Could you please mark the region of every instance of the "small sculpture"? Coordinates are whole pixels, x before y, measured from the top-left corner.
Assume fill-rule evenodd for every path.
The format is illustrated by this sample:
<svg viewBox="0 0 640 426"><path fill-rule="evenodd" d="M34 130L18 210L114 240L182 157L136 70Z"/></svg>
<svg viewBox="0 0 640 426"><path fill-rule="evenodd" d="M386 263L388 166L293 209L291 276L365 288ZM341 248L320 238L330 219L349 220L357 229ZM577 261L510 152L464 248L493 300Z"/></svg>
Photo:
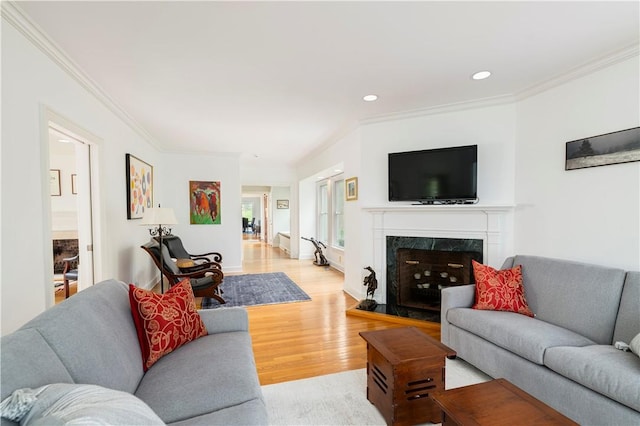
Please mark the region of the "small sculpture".
<svg viewBox="0 0 640 426"><path fill-rule="evenodd" d="M358 305L357 309L372 311L377 307L377 302L373 298L375 291L377 288L377 281L375 272L369 265L363 269L370 271L370 274L364 278L364 285L367 286L366 299L361 301Z"/></svg>
<svg viewBox="0 0 640 426"><path fill-rule="evenodd" d="M320 241L314 239L313 237L309 238L301 237L303 239L312 242L314 245L316 250L314 254L316 259L313 263L318 266L329 266L329 263L324 255L322 251L322 247L327 248L325 244Z"/></svg>

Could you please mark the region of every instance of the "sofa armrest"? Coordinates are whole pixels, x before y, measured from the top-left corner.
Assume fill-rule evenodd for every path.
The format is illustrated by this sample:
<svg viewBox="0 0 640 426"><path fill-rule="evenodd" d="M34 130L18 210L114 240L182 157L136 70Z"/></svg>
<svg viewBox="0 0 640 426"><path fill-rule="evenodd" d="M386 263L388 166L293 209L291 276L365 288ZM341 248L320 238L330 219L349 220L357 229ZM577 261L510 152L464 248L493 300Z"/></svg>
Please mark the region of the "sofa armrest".
<svg viewBox="0 0 640 426"><path fill-rule="evenodd" d="M228 308L212 309L200 310L198 311L209 334L223 333L227 332L244 331L248 331L248 315L246 309L239 307L232 307Z"/></svg>
<svg viewBox="0 0 640 426"><path fill-rule="evenodd" d="M473 304L475 300L475 284L445 288L441 292L441 340L445 345L449 345L449 323L447 320L447 310L454 308L470 308Z"/></svg>

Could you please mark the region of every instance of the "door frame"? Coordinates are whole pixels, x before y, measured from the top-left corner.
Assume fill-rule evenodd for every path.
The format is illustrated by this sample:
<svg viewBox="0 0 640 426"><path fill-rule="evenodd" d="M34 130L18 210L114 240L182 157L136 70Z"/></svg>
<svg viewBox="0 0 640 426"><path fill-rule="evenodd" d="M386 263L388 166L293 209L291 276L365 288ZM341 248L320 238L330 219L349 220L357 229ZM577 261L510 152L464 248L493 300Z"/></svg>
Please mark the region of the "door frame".
<svg viewBox="0 0 640 426"><path fill-rule="evenodd" d="M102 276L103 264L101 220L102 217L99 174L99 156L102 140L98 137L83 128L71 120L63 116L44 104L41 109L41 158L43 177L48 180L49 161L50 156L49 139L49 127L62 132L81 142L89 147L89 160L88 169L90 173L89 180L85 186L89 188L90 222L90 236L93 255L91 264L93 265L92 274L86 275L92 282L86 284L85 287L99 281ZM45 270L48 277L45 281L45 303L47 308L53 306L55 299L52 289L53 277L53 253L49 248L45 253ZM43 247L50 247L52 239L52 213L48 185L44 185L43 189L48 202L44 202L45 210L43 215L45 222L43 237ZM89 251L88 247L79 247L80 253ZM77 222L81 222L79 217Z"/></svg>

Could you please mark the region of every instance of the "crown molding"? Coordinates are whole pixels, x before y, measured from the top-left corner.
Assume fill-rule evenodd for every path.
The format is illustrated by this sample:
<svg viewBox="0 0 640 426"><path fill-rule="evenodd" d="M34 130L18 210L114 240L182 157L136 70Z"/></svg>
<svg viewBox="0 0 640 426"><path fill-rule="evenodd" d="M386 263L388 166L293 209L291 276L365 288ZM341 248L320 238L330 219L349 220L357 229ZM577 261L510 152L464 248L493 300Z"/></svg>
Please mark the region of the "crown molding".
<svg viewBox="0 0 640 426"><path fill-rule="evenodd" d="M0 1L1 17L15 28L65 72L90 93L127 125L160 152L164 150L146 129L139 124L121 107L94 81L52 40L46 34L14 1Z"/></svg>
<svg viewBox="0 0 640 426"><path fill-rule="evenodd" d="M560 85L564 84L613 65L627 60L640 55L640 44L635 43L607 55L585 63L550 79L542 81L514 94L515 99L519 101L538 94Z"/></svg>
<svg viewBox="0 0 640 426"><path fill-rule="evenodd" d="M491 97L434 106L379 115L360 120L359 124L363 125L388 121L406 119L439 114L454 112L471 109L476 109L512 103L516 100L513 95L508 94Z"/></svg>

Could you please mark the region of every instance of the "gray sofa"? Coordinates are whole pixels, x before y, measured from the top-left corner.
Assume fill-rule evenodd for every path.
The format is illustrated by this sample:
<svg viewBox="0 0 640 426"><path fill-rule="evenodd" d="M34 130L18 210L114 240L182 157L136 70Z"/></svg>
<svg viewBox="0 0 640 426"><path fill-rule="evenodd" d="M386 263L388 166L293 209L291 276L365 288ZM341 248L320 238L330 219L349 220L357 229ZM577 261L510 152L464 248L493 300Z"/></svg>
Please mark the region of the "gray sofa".
<svg viewBox="0 0 640 426"><path fill-rule="evenodd" d="M460 357L494 378L505 378L582 425L640 425L640 357L632 352L624 352L613 347L616 341L628 342L640 332L640 273L575 262L531 256L516 256L507 259L501 269L522 265L525 297L536 318L509 312L484 311L471 309L475 298L475 285L448 288L442 291L441 330L443 343L456 350Z"/></svg>
<svg viewBox="0 0 640 426"><path fill-rule="evenodd" d="M131 312L127 285L119 281L109 280L95 285L44 312L13 333L2 337L0 344L1 362L1 395L2 401L19 388L35 388L52 383L87 383L133 394L145 403L167 424L180 425L223 425L240 424L245 425L268 424L267 413L257 375L248 326L247 312L241 308L229 308L199 311L209 334L188 343L163 357L144 374L141 352ZM3 418L2 424L16 424Z"/></svg>

